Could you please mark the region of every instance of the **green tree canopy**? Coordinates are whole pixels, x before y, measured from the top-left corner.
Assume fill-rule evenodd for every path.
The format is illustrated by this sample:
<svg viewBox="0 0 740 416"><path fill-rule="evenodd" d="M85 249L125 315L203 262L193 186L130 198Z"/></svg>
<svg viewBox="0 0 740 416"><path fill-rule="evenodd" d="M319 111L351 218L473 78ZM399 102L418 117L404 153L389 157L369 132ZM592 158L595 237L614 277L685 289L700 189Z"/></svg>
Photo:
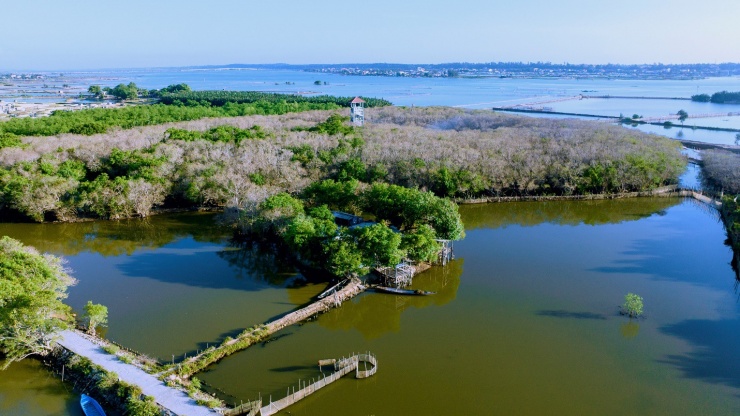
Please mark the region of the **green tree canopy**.
<svg viewBox="0 0 740 416"><path fill-rule="evenodd" d="M0 351L6 358L4 366L33 354L42 354L50 350L54 332L67 327L71 309L61 301L67 296L66 289L76 281L64 270L62 259L54 256L41 254L31 247L26 247L18 241L6 236L0 239Z"/></svg>
<svg viewBox="0 0 740 416"><path fill-rule="evenodd" d="M326 205L331 209L354 212L358 211L357 205L359 181L355 180L351 180L340 182L336 182L331 179L314 182L304 189L303 195L312 205Z"/></svg>
<svg viewBox="0 0 740 416"><path fill-rule="evenodd" d="M100 86L96 85L91 85L88 89L88 93L92 94L96 99L101 99L104 97L104 93Z"/></svg>
<svg viewBox="0 0 740 416"><path fill-rule="evenodd" d="M139 90L135 83L132 82L127 85L119 84L115 87L109 91L110 95L122 100L128 100L138 98Z"/></svg>
<svg viewBox="0 0 740 416"><path fill-rule="evenodd" d="M107 326L108 312L108 308L101 304L93 304L92 301L88 301L84 308L84 313L83 317L87 322L88 333L93 334L94 336L96 327L101 326Z"/></svg>
<svg viewBox="0 0 740 416"><path fill-rule="evenodd" d="M710 102L711 97L707 94L696 94L691 96L691 100L697 102Z"/></svg>
<svg viewBox="0 0 740 416"><path fill-rule="evenodd" d="M363 264L369 266L394 266L399 263L405 255L405 251L400 248L401 242L401 234L393 231L385 225L376 223L370 226L355 228L350 230L350 234L356 239L357 246L362 255Z"/></svg>
<svg viewBox="0 0 740 416"><path fill-rule="evenodd" d="M688 113L684 110L682 109L677 112L678 120L683 124L686 119L688 118Z"/></svg>
<svg viewBox="0 0 740 416"><path fill-rule="evenodd" d="M643 312L643 298L638 295L632 293L628 293L625 297L624 305L623 303L622 308L622 313L628 315L631 317L639 317Z"/></svg>
<svg viewBox="0 0 740 416"><path fill-rule="evenodd" d="M179 83L181 84L173 84L159 90L159 93L188 93L192 91L189 85L188 85L184 83Z"/></svg>
<svg viewBox="0 0 740 416"><path fill-rule="evenodd" d="M416 229L402 235L402 239L400 248L406 251L409 258L416 261L432 262L436 260L441 248L440 243L436 241L436 235L434 230L431 226L424 224Z"/></svg>
<svg viewBox="0 0 740 416"><path fill-rule="evenodd" d="M347 235L346 229L342 229L339 235L335 238L327 240L323 247L324 254L326 259L324 267L331 273L337 276L346 277L352 275L363 275L369 272L369 265L363 263L363 257L353 239Z"/></svg>
<svg viewBox="0 0 740 416"><path fill-rule="evenodd" d="M344 116L335 113L328 117L326 121L319 123L315 126L308 129L310 131L332 135L339 134L347 135L354 132L354 127L345 123L349 121L349 116Z"/></svg>

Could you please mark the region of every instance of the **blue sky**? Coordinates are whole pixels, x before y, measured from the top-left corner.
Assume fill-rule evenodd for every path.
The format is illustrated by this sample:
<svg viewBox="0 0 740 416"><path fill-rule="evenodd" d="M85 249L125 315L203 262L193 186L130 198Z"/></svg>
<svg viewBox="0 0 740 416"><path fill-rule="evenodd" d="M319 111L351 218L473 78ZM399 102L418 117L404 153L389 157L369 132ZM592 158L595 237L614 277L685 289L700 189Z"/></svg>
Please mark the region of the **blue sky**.
<svg viewBox="0 0 740 416"><path fill-rule="evenodd" d="M651 63L740 62L740 0L624 0L620 1L582 0L445 0L406 1L372 0L360 1L254 0L5 0L0 10L3 22L0 37L0 70L41 70L206 65L237 63L314 63L385 62L420 63L514 61L548 61L558 63Z"/></svg>

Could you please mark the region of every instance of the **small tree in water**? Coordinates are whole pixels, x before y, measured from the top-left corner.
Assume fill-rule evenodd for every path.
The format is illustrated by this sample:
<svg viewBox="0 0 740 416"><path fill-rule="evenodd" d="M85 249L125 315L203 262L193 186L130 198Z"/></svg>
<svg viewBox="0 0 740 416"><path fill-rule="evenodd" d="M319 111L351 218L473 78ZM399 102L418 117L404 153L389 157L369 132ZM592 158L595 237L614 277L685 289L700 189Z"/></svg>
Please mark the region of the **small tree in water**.
<svg viewBox="0 0 740 416"><path fill-rule="evenodd" d="M628 293L625 297L625 301L621 308L621 313L627 315L630 317L637 317L643 314L643 298L637 295L632 293Z"/></svg>
<svg viewBox="0 0 740 416"><path fill-rule="evenodd" d="M88 301L84 308L84 316L88 323L88 333L95 335L95 328L99 326L107 326L108 311L107 307L101 304L93 304L92 301Z"/></svg>

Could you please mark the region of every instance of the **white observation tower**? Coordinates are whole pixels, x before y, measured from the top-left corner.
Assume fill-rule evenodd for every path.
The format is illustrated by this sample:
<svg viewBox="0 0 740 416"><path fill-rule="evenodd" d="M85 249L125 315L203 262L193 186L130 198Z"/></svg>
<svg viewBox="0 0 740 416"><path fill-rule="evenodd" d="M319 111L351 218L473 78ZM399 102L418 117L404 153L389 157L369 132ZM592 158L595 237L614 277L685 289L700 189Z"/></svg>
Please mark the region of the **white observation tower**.
<svg viewBox="0 0 740 416"><path fill-rule="evenodd" d="M350 116L351 122L358 126L363 126L364 122L364 107L365 101L359 97L355 97L351 102L351 107Z"/></svg>

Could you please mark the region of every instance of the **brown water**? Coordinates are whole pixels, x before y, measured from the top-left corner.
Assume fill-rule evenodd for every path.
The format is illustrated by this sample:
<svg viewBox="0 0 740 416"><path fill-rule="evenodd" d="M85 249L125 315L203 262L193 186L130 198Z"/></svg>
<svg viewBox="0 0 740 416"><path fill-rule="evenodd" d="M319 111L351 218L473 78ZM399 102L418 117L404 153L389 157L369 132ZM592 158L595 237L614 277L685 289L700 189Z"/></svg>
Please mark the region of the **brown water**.
<svg viewBox="0 0 740 416"><path fill-rule="evenodd" d="M456 261L444 268L435 268L416 277L414 287L439 292L431 297L404 297L367 293L316 320L281 332L275 340L229 357L199 376L231 402L257 398L279 398L299 380L318 376L317 360L369 350L378 356L379 372L368 380L345 378L287 410L296 415L515 414L738 414L740 410L740 307L723 228L712 213L692 202L676 199L633 199L620 201L517 203L461 207L468 238L455 244ZM80 283L70 291L69 303L79 310L88 299L108 305L110 312L108 337L165 361L205 346L242 329L303 304L325 286L306 283L300 274L266 253L229 247L226 231L213 228L211 215L180 214L140 221L54 225L0 225L0 232L41 248L67 256ZM617 314L618 306L629 291L644 297L646 318L632 321ZM44 369L25 369L20 378L38 384L33 375ZM53 395L63 410L69 406L69 394ZM16 393L6 384L0 384L0 399ZM41 410L17 414L55 414Z"/></svg>
<svg viewBox="0 0 740 416"><path fill-rule="evenodd" d="M0 415L7 416L24 416L31 415L62 416L66 415L77 416L84 416L79 406L79 397L72 390L72 386L68 386L45 368L38 360L26 360L19 363L13 363L10 367L0 374Z"/></svg>

